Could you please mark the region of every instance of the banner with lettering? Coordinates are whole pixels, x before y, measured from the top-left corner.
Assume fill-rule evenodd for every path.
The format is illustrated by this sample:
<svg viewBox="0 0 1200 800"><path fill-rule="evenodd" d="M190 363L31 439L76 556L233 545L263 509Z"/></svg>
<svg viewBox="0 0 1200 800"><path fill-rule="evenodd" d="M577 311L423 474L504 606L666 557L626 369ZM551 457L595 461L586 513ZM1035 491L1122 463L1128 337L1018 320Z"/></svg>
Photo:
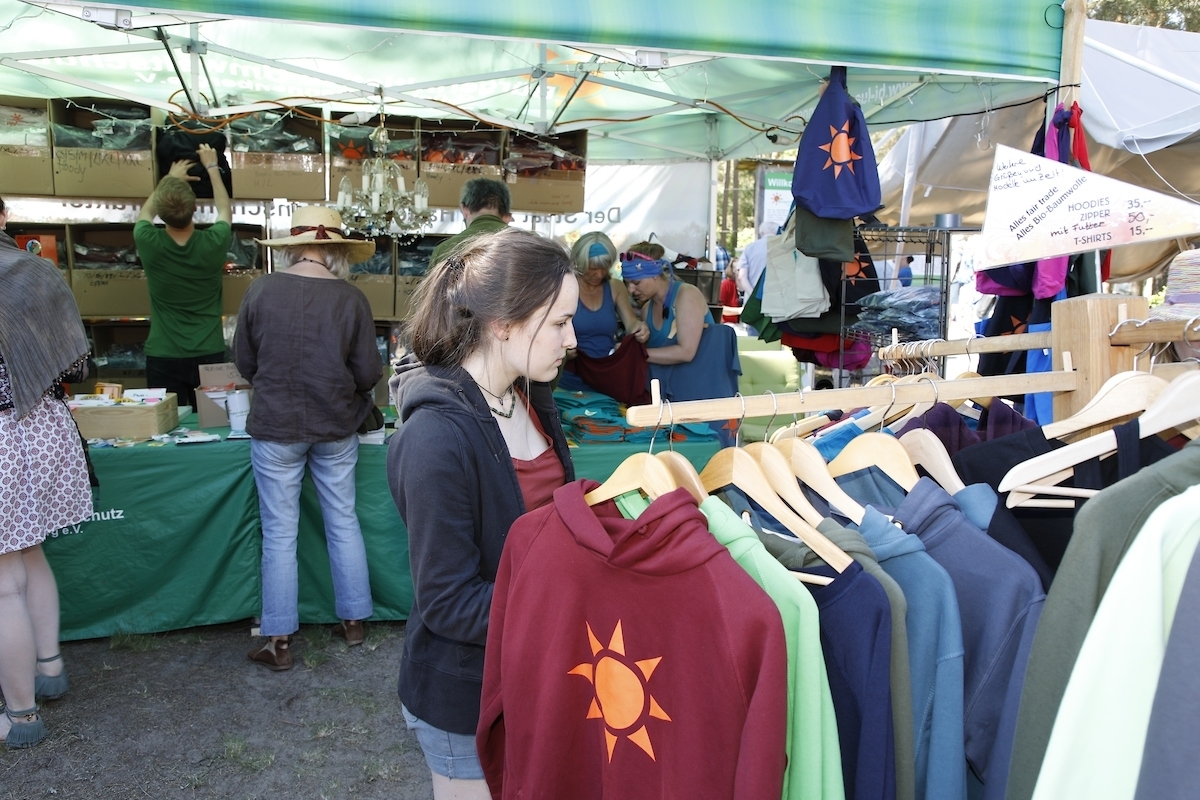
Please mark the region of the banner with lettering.
<svg viewBox="0 0 1200 800"><path fill-rule="evenodd" d="M1158 193L998 144L990 181L985 219L978 242L977 270L1129 244L1187 236L1200 232L1200 204Z"/></svg>

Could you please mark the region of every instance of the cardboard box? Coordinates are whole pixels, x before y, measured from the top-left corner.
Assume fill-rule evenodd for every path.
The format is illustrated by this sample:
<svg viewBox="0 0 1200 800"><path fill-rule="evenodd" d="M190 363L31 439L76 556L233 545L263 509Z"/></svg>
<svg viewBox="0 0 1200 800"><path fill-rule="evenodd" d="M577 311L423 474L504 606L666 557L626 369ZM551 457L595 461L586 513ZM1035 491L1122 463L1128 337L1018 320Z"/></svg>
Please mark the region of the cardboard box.
<svg viewBox="0 0 1200 800"><path fill-rule="evenodd" d="M585 187L585 173L581 171L565 171L549 170L539 176L524 178L507 172L505 178L510 191L513 210L545 214L576 213L584 211Z"/></svg>
<svg viewBox="0 0 1200 800"><path fill-rule="evenodd" d="M285 198L291 200L325 200L324 155L319 153L276 153L234 152L229 154L231 165L234 197L241 199L264 199Z"/></svg>
<svg viewBox="0 0 1200 800"><path fill-rule="evenodd" d="M53 153L54 175L54 192L56 196L77 197L112 197L147 198L155 188L154 173L154 160L151 151L122 151L64 147L55 147Z"/></svg>
<svg viewBox="0 0 1200 800"><path fill-rule="evenodd" d="M122 405L107 407L84 407L72 409L72 414L84 438L116 438L149 439L154 435L168 432L179 425L177 399L175 393L168 393L163 401L150 405Z"/></svg>
<svg viewBox="0 0 1200 800"><path fill-rule="evenodd" d="M458 209L460 205L460 196L462 188L469 179L480 177L503 181L503 172L499 166L465 164L421 163L421 176L426 182L429 188L429 203L431 207Z"/></svg>
<svg viewBox="0 0 1200 800"><path fill-rule="evenodd" d="M534 138L515 133L509 135L504 162L505 180L512 196L512 206L514 210L538 213L574 213L584 211L585 172L587 149L587 131L576 131L555 136Z"/></svg>
<svg viewBox="0 0 1200 800"><path fill-rule="evenodd" d="M371 307L373 318L391 318L394 313L397 294L394 275L363 274L350 274L349 282L359 288L366 295Z"/></svg>
<svg viewBox="0 0 1200 800"><path fill-rule="evenodd" d="M238 372L235 364L231 363L199 365L200 387L196 393L196 408L200 428L229 427L228 415L224 405L225 392L230 385L237 389L251 389L250 385ZM216 391L203 391L207 387L221 387Z"/></svg>
<svg viewBox="0 0 1200 800"><path fill-rule="evenodd" d="M228 316L236 316L239 312L242 301L251 283L258 278L266 274L264 270L237 270L239 271L225 273L222 279L222 313Z"/></svg>
<svg viewBox="0 0 1200 800"><path fill-rule="evenodd" d="M142 270L89 270L73 270L71 283L80 315L84 317L141 317L150 315L150 302L148 284Z"/></svg>
<svg viewBox="0 0 1200 800"><path fill-rule="evenodd" d="M10 145L0 145L0 194L25 195L53 195L55 170L50 147Z"/></svg>
<svg viewBox="0 0 1200 800"><path fill-rule="evenodd" d="M414 295L425 276L396 276L396 288L394 317L401 320L407 319L411 311Z"/></svg>
<svg viewBox="0 0 1200 800"><path fill-rule="evenodd" d="M50 141L49 106L47 99L0 96L0 104L5 110L0 112L0 130L7 130L4 143L0 145L0 194L29 195L53 195L53 180L54 174ZM13 131L29 131L27 135L19 137L14 136Z"/></svg>

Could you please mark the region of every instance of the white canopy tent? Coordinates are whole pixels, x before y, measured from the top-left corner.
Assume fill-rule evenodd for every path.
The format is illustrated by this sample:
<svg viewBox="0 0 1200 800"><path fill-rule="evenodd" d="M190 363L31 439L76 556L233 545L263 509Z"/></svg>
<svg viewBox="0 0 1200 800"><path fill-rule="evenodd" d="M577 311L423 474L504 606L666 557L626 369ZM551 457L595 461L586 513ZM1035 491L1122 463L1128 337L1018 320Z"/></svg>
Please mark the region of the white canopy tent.
<svg viewBox="0 0 1200 800"><path fill-rule="evenodd" d="M1091 164L1095 172L1169 195L1200 201L1200 72L1200 34L1086 20L1082 80L1079 93ZM1046 109L1040 102L990 112L928 122L909 127L879 166L885 209L880 218L893 223L932 224L937 213L959 213L967 225L981 225L986 207L988 184L996 143L1028 151L1038 127L1045 123ZM1132 281L1161 270L1188 242L1166 241L1119 247L1113 250L1113 278Z"/></svg>

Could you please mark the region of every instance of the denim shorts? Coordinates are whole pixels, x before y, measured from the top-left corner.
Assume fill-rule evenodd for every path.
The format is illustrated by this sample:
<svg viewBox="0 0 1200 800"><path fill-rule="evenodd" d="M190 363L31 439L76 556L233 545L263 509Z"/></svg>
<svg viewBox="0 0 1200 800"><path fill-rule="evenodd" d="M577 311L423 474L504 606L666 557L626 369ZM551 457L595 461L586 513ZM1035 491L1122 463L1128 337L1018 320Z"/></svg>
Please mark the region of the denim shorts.
<svg viewBox="0 0 1200 800"><path fill-rule="evenodd" d="M402 712L407 728L415 733L428 765L432 772L454 780L483 780L484 776L478 755L474 736L452 733L435 727L413 716L408 709L402 706Z"/></svg>

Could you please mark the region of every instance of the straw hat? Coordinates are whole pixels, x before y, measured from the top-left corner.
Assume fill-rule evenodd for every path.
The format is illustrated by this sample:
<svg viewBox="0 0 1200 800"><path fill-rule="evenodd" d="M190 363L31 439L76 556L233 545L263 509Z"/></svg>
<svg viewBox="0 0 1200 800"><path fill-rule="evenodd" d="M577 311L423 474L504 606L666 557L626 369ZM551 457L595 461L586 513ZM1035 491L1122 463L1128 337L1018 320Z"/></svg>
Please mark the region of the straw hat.
<svg viewBox="0 0 1200 800"><path fill-rule="evenodd" d="M331 208L319 205L310 205L297 208L291 218L291 235L285 238L261 240L256 241L269 247L280 247L346 244L349 249L349 262L352 264L366 262L375 252L375 242L371 240L362 240L347 238L342 228L343 222L339 213Z"/></svg>

